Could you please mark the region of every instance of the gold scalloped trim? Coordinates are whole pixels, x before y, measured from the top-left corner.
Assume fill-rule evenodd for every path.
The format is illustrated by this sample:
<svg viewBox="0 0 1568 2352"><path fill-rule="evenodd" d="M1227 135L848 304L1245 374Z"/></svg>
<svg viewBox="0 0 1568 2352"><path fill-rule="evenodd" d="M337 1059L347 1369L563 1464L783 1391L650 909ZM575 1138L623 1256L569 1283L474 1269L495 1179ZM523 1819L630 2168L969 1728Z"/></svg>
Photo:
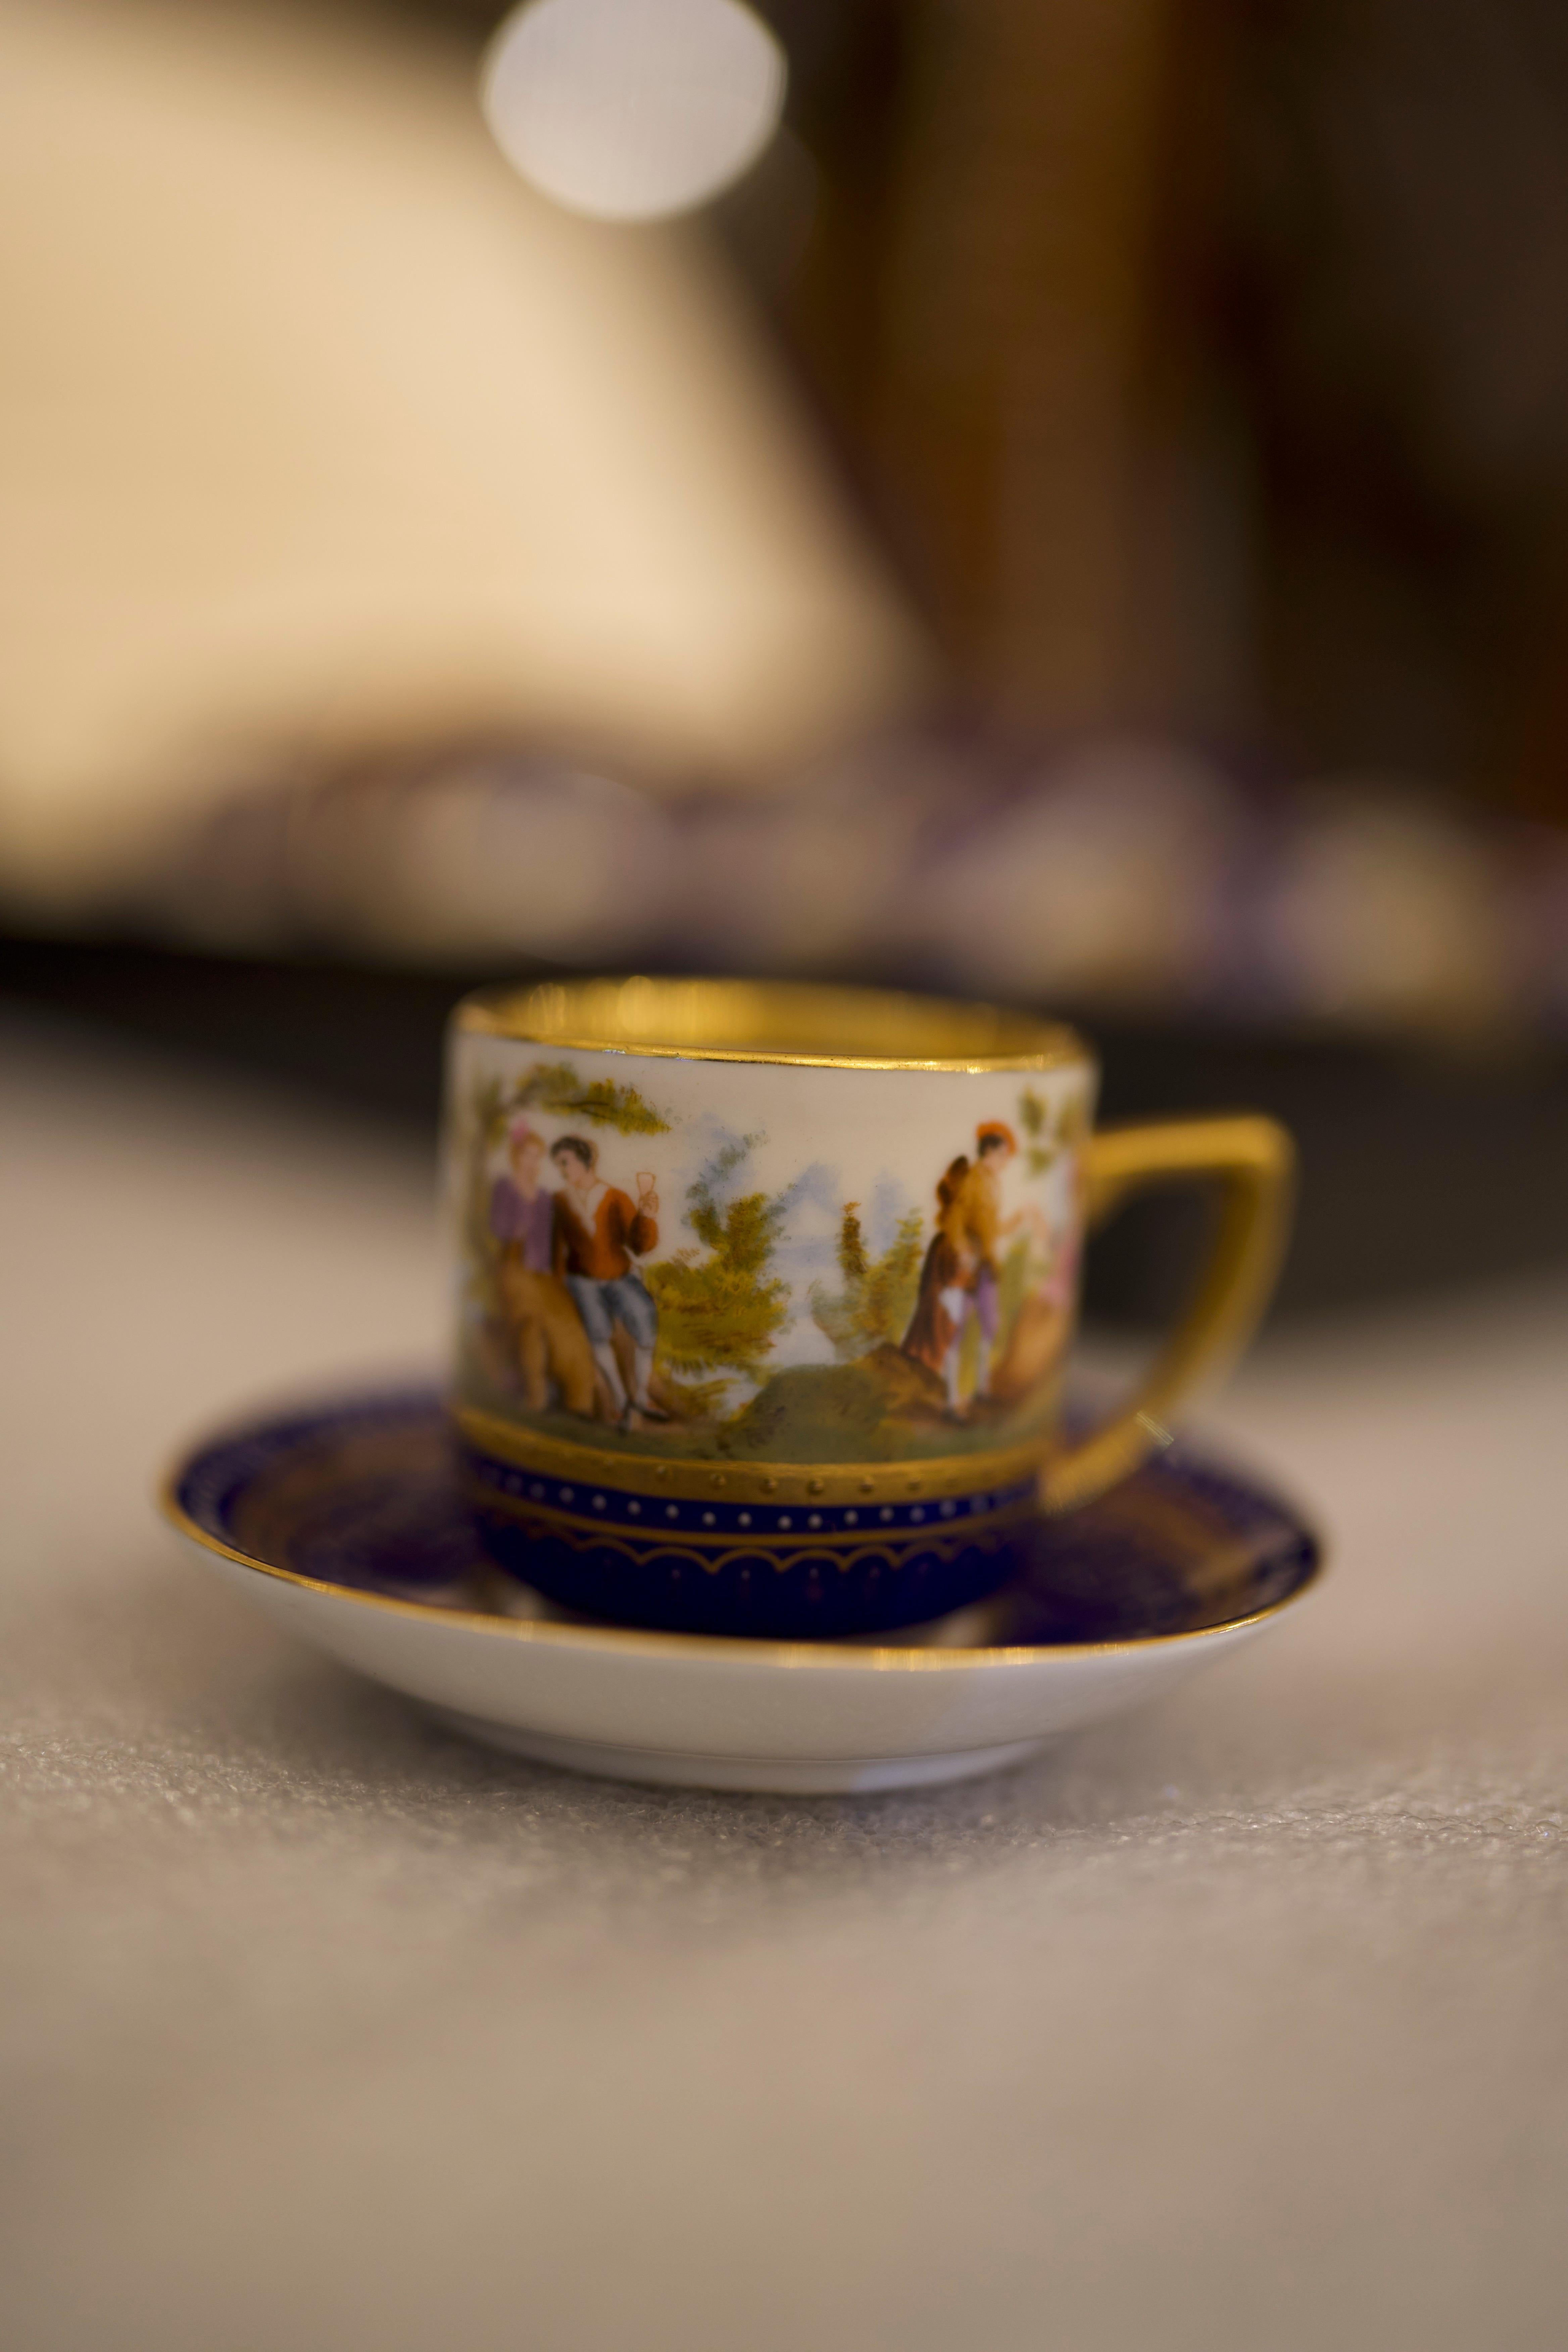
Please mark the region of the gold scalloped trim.
<svg viewBox="0 0 1568 2352"><path fill-rule="evenodd" d="M843 1507L965 1496L1017 1484L1041 1472L1051 1446L1047 1439L1002 1451L889 1463L807 1465L696 1462L595 1447L540 1433L478 1408L457 1403L451 1408L458 1428L468 1442L515 1466L553 1479L610 1486L641 1499L721 1499L727 1503L780 1506L795 1504Z"/></svg>

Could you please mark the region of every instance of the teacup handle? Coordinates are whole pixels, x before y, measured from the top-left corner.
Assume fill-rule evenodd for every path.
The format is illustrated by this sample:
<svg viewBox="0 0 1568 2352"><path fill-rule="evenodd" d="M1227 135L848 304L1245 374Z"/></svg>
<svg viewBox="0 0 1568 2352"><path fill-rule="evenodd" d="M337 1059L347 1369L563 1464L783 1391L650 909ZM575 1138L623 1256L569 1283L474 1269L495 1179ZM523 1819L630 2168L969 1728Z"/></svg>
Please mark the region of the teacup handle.
<svg viewBox="0 0 1568 2352"><path fill-rule="evenodd" d="M1134 1468L1155 1445L1169 1443L1168 1418L1196 1385L1226 1369L1249 1340L1272 1292L1289 1228L1295 1161L1293 1142L1282 1126L1262 1115L1237 1115L1107 1128L1092 1134L1085 1148L1086 1217L1089 1231L1107 1221L1132 1193L1155 1184L1193 1180L1212 1181L1221 1187L1221 1214L1212 1246L1193 1301L1131 1401L1115 1417L1054 1457L1041 1475L1040 1501L1047 1513L1064 1512L1091 1499Z"/></svg>

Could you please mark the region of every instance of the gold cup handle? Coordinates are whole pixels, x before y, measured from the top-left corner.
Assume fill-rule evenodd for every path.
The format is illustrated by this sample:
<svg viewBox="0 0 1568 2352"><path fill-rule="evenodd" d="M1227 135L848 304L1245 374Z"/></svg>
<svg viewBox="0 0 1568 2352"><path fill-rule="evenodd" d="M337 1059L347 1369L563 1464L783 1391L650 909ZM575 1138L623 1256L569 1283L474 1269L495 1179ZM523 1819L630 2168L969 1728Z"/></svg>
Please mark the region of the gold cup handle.
<svg viewBox="0 0 1568 2352"><path fill-rule="evenodd" d="M1249 1340L1272 1292L1289 1229L1296 1158L1291 1139L1279 1124L1260 1115L1238 1115L1108 1128L1093 1134L1086 1148L1087 1223L1092 1232L1132 1194L1152 1185L1195 1180L1215 1182L1222 1192L1217 1231L1192 1302L1131 1401L1113 1419L1053 1457L1041 1475L1040 1497L1047 1513L1061 1513L1088 1501L1133 1469L1156 1444L1167 1443L1169 1417L1195 1387L1226 1370Z"/></svg>

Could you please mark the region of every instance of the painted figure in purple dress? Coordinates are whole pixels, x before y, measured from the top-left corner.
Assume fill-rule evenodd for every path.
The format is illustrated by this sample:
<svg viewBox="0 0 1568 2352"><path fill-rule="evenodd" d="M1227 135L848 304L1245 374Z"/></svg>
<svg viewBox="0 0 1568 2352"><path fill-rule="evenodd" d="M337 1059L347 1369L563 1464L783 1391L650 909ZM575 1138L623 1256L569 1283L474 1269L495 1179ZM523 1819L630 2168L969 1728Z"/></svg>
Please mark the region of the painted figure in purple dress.
<svg viewBox="0 0 1568 2352"><path fill-rule="evenodd" d="M553 1402L573 1412L589 1416L595 1410L595 1377L592 1353L570 1293L554 1270L555 1196L542 1181L547 1158L545 1140L525 1119L515 1122L509 1136L509 1173L495 1179L489 1195L489 1223L498 1248L497 1286L526 1409L542 1412Z"/></svg>

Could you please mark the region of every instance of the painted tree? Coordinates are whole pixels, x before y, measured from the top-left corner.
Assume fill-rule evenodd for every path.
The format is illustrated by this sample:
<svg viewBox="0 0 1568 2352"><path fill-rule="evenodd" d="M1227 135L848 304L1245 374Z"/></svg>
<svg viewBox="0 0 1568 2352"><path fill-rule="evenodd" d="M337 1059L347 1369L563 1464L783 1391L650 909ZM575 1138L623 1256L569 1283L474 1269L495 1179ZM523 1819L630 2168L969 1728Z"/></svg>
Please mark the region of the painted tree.
<svg viewBox="0 0 1568 2352"><path fill-rule="evenodd" d="M1080 1104L1076 1097L1065 1101L1054 1113L1046 1100L1033 1088L1026 1086L1019 1097L1018 1118L1025 1136L1025 1163L1027 1175L1034 1179L1046 1173L1064 1151L1076 1147L1083 1139L1084 1120Z"/></svg>
<svg viewBox="0 0 1568 2352"><path fill-rule="evenodd" d="M841 1361L856 1360L885 1343L899 1344L907 1330L918 1296L922 1250L923 1217L917 1208L900 1218L888 1249L873 1257L867 1250L857 1202L844 1207L837 1252L841 1286L836 1294L818 1282L810 1292L811 1315Z"/></svg>
<svg viewBox="0 0 1568 2352"><path fill-rule="evenodd" d="M725 1372L757 1377L788 1314L789 1285L771 1270L787 1208L787 1197L756 1191L722 1198L730 1181L761 1138L749 1135L724 1145L688 1190L685 1221L698 1243L643 1270L659 1312L659 1370L687 1381ZM713 1381L706 1391L707 1402L716 1398L723 1383Z"/></svg>

